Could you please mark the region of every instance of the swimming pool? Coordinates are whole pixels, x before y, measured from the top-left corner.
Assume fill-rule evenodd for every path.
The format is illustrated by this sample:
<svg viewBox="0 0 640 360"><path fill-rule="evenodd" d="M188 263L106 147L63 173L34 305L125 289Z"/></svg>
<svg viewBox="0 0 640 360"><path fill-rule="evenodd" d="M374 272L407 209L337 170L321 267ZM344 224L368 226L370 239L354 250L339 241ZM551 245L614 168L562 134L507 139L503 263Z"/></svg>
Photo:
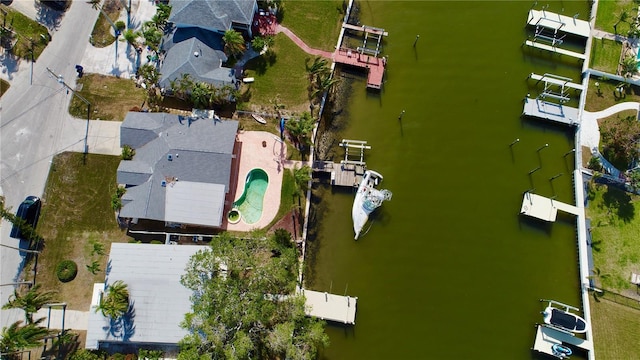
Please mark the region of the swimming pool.
<svg viewBox="0 0 640 360"><path fill-rule="evenodd" d="M239 211L244 222L248 224L255 224L262 216L264 196L268 185L268 175L263 169L256 168L249 171L247 175L244 190L242 196L234 202L234 208Z"/></svg>

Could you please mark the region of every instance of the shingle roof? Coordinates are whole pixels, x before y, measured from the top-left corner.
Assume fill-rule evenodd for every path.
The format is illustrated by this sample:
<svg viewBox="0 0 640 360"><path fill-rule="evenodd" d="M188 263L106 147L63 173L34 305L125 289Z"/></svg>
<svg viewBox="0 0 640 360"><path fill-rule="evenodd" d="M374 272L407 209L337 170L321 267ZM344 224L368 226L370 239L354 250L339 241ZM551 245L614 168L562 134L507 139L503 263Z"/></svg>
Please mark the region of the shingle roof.
<svg viewBox="0 0 640 360"><path fill-rule="evenodd" d="M213 32L193 27L187 28L176 28L164 38L162 48L166 53L162 65L159 85L164 88L170 88L170 81L181 78L182 74L189 74L194 81L211 83L218 87L235 83L235 78L233 69L222 67L222 63L227 61L227 57L222 50L223 46L221 35Z"/></svg>
<svg viewBox="0 0 640 360"><path fill-rule="evenodd" d="M184 274L189 258L198 251L207 250L207 246L164 245L113 243L109 255L110 270L107 279L109 285L121 279L128 287L131 302L134 307L135 315L132 320L133 332L126 341L133 343L148 343L175 344L189 333L179 326L185 314L191 310L190 290L180 284L180 277ZM92 349L98 348L98 342L103 340L116 341L123 341L122 336L118 336L118 331L110 326L110 322L100 312L96 312L92 309L89 313L86 347ZM116 330L116 337L111 331Z"/></svg>
<svg viewBox="0 0 640 360"><path fill-rule="evenodd" d="M217 227L221 224L224 204L224 196L229 190L233 152L238 122L233 120L215 121L208 119L190 120L186 118L164 113L148 113L142 116L137 113L129 113L125 119L121 128L121 139L131 139L132 142L141 143L143 139L150 139L147 143L139 145L132 160L121 162L118 168L117 178L119 183L128 185L127 193L122 198L123 206L120 212L120 217L138 218L167 221L165 209L166 201L166 188L161 182L175 180L196 183L219 184L218 193L208 192L206 201L216 204L220 208L215 212L221 218L216 220ZM148 131L154 133L161 129L153 138L135 126L149 127L149 124L155 124Z"/></svg>
<svg viewBox="0 0 640 360"><path fill-rule="evenodd" d="M172 0L171 3L172 8L169 21L179 25L184 24L223 32L230 29L233 23L248 25L251 24L256 6L256 0Z"/></svg>

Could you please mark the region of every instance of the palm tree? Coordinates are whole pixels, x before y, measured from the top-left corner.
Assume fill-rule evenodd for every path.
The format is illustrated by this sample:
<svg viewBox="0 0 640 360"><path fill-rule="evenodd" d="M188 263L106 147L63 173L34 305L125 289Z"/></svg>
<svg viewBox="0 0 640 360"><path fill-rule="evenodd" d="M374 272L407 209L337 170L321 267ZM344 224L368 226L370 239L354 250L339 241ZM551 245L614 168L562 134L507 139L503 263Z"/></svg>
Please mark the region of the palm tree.
<svg viewBox="0 0 640 360"><path fill-rule="evenodd" d="M99 10L101 13L110 24L114 30L114 32L116 36L120 33L116 25L108 15L103 9L101 5L101 0L88 0L87 3L91 4L93 9L95 10Z"/></svg>
<svg viewBox="0 0 640 360"><path fill-rule="evenodd" d="M638 61L636 57L637 56L626 56L623 60L621 66L622 64L622 75L626 78L632 77L634 74L638 72Z"/></svg>
<svg viewBox="0 0 640 360"><path fill-rule="evenodd" d="M157 52L159 48L163 33L160 29L158 29L152 21L148 21L142 24L142 35L145 40L145 45L155 52Z"/></svg>
<svg viewBox="0 0 640 360"><path fill-rule="evenodd" d="M295 186L298 194L307 190L308 183L311 178L311 168L307 165L305 165L300 168L296 168L294 171Z"/></svg>
<svg viewBox="0 0 640 360"><path fill-rule="evenodd" d="M315 120L314 120L309 112L304 112L300 118L301 119L291 119L286 122L285 126L289 133L294 139L297 145L308 145L310 142L310 135L312 131L315 124Z"/></svg>
<svg viewBox="0 0 640 360"><path fill-rule="evenodd" d="M191 92L195 85L194 81L190 74L184 72L181 77L177 82L177 88L172 89L175 93L177 97L183 100L185 99L187 94Z"/></svg>
<svg viewBox="0 0 640 360"><path fill-rule="evenodd" d="M330 70L327 59L323 58L317 55L310 64L310 59L306 57L305 64L305 69L307 73L310 83L313 84L320 74L329 74Z"/></svg>
<svg viewBox="0 0 640 360"><path fill-rule="evenodd" d="M22 326L22 321L15 322L8 327L4 327L1 334L0 345L0 353L5 354L15 353L24 349L38 347L42 344L42 340L51 334L51 331L38 325L38 324L45 319L43 318L34 323L30 323ZM12 359L12 355L9 355L8 359Z"/></svg>
<svg viewBox="0 0 640 360"><path fill-rule="evenodd" d="M104 316L113 319L118 319L126 313L129 307L129 293L127 285L123 281L119 280L107 287L106 294L103 295L97 308L96 309L96 313L99 309Z"/></svg>
<svg viewBox="0 0 640 360"><path fill-rule="evenodd" d="M55 301L56 297L56 292L52 291L47 291L41 292L39 284L32 287L24 294L19 293L17 289L14 290L14 294L9 297L9 301L4 305L3 304L2 309L7 309L20 308L24 310L26 318L27 324L33 323L33 314L35 313L45 305Z"/></svg>
<svg viewBox="0 0 640 360"><path fill-rule="evenodd" d="M195 108L206 108L210 106L210 101L212 97L212 93L211 89L208 84L203 82L199 82L194 85L192 90L190 94L190 100L193 104Z"/></svg>
<svg viewBox="0 0 640 360"><path fill-rule="evenodd" d="M620 13L617 16L618 19L616 23L613 25L615 34L617 34L617 27L621 21L627 23L629 18L629 14L627 10L626 9L622 9Z"/></svg>
<svg viewBox="0 0 640 360"><path fill-rule="evenodd" d="M224 50L227 55L232 57L236 57L244 52L246 48L244 39L241 33L237 32L236 30L230 29L225 32L222 38L224 42Z"/></svg>
<svg viewBox="0 0 640 360"><path fill-rule="evenodd" d="M339 82L339 78L334 78L327 74L322 75L318 75L315 84L316 84L315 89L312 94L312 99L319 97L327 90L330 94L333 88L333 85Z"/></svg>
<svg viewBox="0 0 640 360"><path fill-rule="evenodd" d="M141 34L140 32L135 31L132 29L127 29L123 34L123 38L131 45L135 47L138 43L137 41Z"/></svg>

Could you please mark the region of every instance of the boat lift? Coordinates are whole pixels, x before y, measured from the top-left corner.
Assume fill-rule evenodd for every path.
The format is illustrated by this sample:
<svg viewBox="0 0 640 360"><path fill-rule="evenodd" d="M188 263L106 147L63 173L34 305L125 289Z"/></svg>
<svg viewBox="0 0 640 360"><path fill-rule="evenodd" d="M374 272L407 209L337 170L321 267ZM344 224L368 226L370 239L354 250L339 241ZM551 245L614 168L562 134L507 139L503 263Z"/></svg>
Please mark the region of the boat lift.
<svg viewBox="0 0 640 360"><path fill-rule="evenodd" d="M581 91L582 86L577 84L573 84L571 78L564 77L546 73L542 76L531 73L529 77L537 80L537 83L544 82L544 89L537 98L543 100L547 98L551 98L559 101L561 104L570 101L570 97L568 93L569 89L580 89Z"/></svg>
<svg viewBox="0 0 640 360"><path fill-rule="evenodd" d="M340 146L345 148L345 156L344 160L341 160L341 164L358 165L365 166L366 164L364 160L364 150L369 150L372 146L366 145L367 141L353 140L343 139L339 144ZM355 154L349 151L351 149L359 149L359 153ZM352 157L359 155L359 160L352 160Z"/></svg>

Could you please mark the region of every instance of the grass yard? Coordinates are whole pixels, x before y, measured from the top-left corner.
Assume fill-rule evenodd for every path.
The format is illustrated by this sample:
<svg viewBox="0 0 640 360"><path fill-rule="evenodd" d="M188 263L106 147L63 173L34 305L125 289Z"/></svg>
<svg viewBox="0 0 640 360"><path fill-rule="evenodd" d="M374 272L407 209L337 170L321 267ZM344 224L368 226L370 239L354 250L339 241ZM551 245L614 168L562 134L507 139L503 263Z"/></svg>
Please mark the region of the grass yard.
<svg viewBox="0 0 640 360"><path fill-rule="evenodd" d="M8 82L2 79L0 79L0 97L9 89L10 85Z"/></svg>
<svg viewBox="0 0 640 360"><path fill-rule="evenodd" d="M633 86L626 90L626 94L622 97L618 95L615 89L621 82L611 80L594 78L592 77L589 82L589 86L585 106L585 110L593 112L600 111L622 102L640 102L640 88ZM600 92L596 86L596 82L599 84Z"/></svg>
<svg viewBox="0 0 640 360"><path fill-rule="evenodd" d="M54 157L43 199L42 215L37 230L45 240L44 249L38 260L37 282L47 289L59 291L60 300L68 303L71 310L88 310L91 298L93 283L104 281L108 253L111 242L127 242L129 239L124 231L119 228L111 204L111 195L115 193L116 183L116 172L120 157L89 154L84 162L82 153L65 152ZM78 267L78 272L75 279L67 283L60 282L56 277L55 268L59 262L67 259L75 261ZM86 268L94 262L98 262L100 270L95 276ZM103 245L104 255L95 252L96 243Z"/></svg>
<svg viewBox="0 0 640 360"><path fill-rule="evenodd" d="M277 97L280 103L284 104L286 109L297 111L308 109L308 93L307 88L309 84L306 76L305 65L305 59L310 56L297 47L287 36L281 33L275 36L275 45L271 54L266 54L251 60L245 65L245 77L255 77L255 82L243 85L241 90L243 102L238 104L239 109L248 108L248 103L271 113L274 112L272 102Z"/></svg>
<svg viewBox="0 0 640 360"><path fill-rule="evenodd" d="M640 332L640 311L632 308L628 307L606 300L595 301L592 296L590 301L592 325L594 340L595 355L596 359L637 359L640 348L637 337Z"/></svg>
<svg viewBox="0 0 640 360"><path fill-rule="evenodd" d="M612 74L616 74L622 50L622 44L613 40L603 39L596 39L594 38L592 46L592 55L590 65L591 68Z"/></svg>
<svg viewBox="0 0 640 360"><path fill-rule="evenodd" d="M95 119L120 121L124 120L126 113L135 107L140 107L144 101L146 94L144 89L136 87L134 80L119 78L97 74L86 74L77 82L82 89L77 92L91 103L91 111L90 118ZM86 119L87 115L87 105L82 101L74 96L71 102L69 110L70 114L78 118Z"/></svg>
<svg viewBox="0 0 640 360"><path fill-rule="evenodd" d="M1 21L6 22L7 26L15 33L14 38L16 41L11 51L15 55L22 58L31 58L31 46L33 41L33 55L36 60L50 41L50 35L46 27L3 4L0 4L0 15Z"/></svg>
<svg viewBox="0 0 640 360"><path fill-rule="evenodd" d="M311 47L328 51L333 51L336 45L342 21L345 14L347 2L343 1L294 1L292 2L286 2L282 14L282 25L288 28L301 38L305 43Z"/></svg>
<svg viewBox="0 0 640 360"><path fill-rule="evenodd" d="M111 45L116 39L114 36L114 30L109 21L105 17L105 12L114 23L118 20L121 10L118 4L119 0L105 0L104 5L102 8L104 12L101 12L93 28L90 40L91 44L95 47L102 48ZM95 9L95 11L100 11L99 9Z"/></svg>
<svg viewBox="0 0 640 360"><path fill-rule="evenodd" d="M599 287L623 294L636 291L630 282L631 272L640 273L640 226L640 197L623 191L615 187L590 183L588 195L589 202L586 212L587 216L591 221L591 230L594 267L599 270L600 275L595 279Z"/></svg>
<svg viewBox="0 0 640 360"><path fill-rule="evenodd" d="M614 33L614 25L620 18L620 14L624 11L628 12L630 22L637 13L637 4L632 0L607 0L605 1L599 1L598 4L597 14L595 27L597 29L609 32ZM624 22L620 22L617 27L618 34L626 35L630 28L629 24Z"/></svg>

